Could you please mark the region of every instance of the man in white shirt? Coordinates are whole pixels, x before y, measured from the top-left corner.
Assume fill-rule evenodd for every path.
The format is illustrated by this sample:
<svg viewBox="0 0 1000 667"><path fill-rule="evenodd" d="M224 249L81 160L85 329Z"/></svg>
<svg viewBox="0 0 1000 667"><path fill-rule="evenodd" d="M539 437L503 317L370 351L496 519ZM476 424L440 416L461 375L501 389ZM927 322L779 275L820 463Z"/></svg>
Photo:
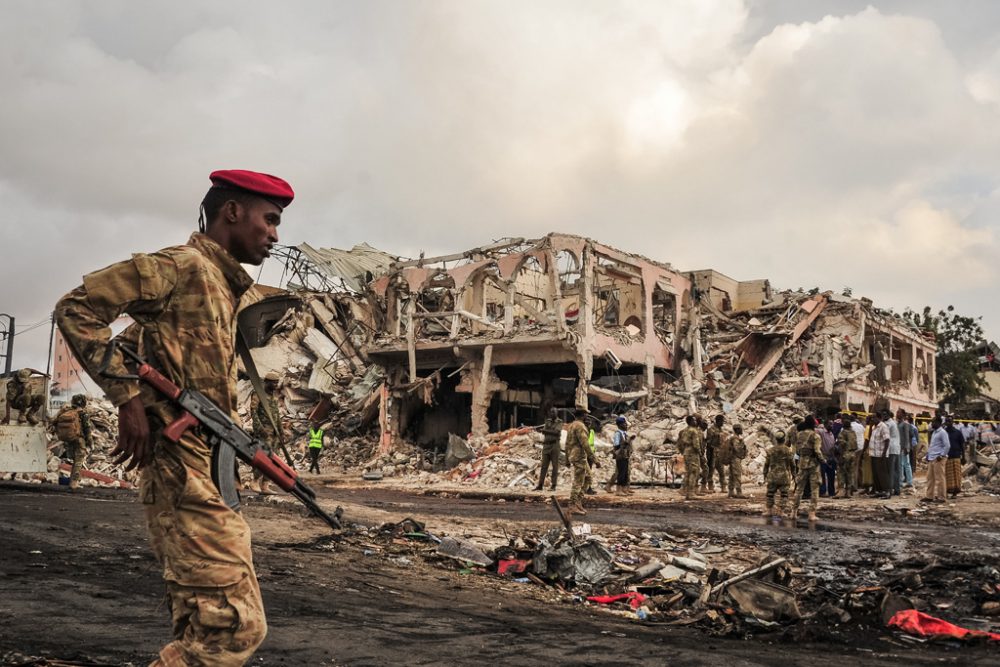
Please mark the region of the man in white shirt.
<svg viewBox="0 0 1000 667"><path fill-rule="evenodd" d="M871 435L869 448L873 477L873 495L888 498L891 494L889 467L889 448L891 436L890 429L887 423L887 415L883 413L878 424L874 427Z"/></svg>
<svg viewBox="0 0 1000 667"><path fill-rule="evenodd" d="M889 412L885 422L889 427L890 438L888 450L889 468L889 490L892 495L900 495L900 468L899 461L901 453L901 445L900 434L898 424Z"/></svg>
<svg viewBox="0 0 1000 667"><path fill-rule="evenodd" d="M861 487L863 452L865 445L865 429L860 419L852 419L850 426L855 433L857 444L857 451L854 458L855 472L854 470L855 491Z"/></svg>
<svg viewBox="0 0 1000 667"><path fill-rule="evenodd" d="M858 418L851 421L851 427L855 433L857 441L857 447L858 453L864 449L865 431L864 426Z"/></svg>

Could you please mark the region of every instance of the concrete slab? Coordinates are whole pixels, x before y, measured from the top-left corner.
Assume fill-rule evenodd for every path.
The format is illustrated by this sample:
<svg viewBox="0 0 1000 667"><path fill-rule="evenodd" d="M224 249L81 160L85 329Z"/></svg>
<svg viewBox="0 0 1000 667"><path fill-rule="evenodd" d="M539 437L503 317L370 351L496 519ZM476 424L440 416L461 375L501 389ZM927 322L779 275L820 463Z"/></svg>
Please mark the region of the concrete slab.
<svg viewBox="0 0 1000 667"><path fill-rule="evenodd" d="M44 425L35 426L11 424L12 425L0 425L0 471L9 472L43 473L47 471L47 439Z"/></svg>

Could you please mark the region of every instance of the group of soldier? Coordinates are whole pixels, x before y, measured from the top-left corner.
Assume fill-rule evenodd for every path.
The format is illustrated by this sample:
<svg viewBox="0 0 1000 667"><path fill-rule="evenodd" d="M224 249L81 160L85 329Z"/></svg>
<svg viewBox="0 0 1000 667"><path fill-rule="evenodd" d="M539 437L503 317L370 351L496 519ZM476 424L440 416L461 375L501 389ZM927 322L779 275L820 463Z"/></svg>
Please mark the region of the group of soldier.
<svg viewBox="0 0 1000 667"><path fill-rule="evenodd" d="M593 469L602 467L595 455L595 432L585 424L590 415L586 409L577 409L571 422L567 426L559 416L558 410L553 408L549 412L548 418L540 428L543 438L540 473L535 490L541 491L551 468L551 490L555 491L557 487L559 463L562 452L562 433L566 431L565 444L566 459L572 471L572 483L569 509L572 514L585 515L584 496L596 494L593 485ZM616 418L616 431L613 437L613 456L615 463L615 471L605 485L605 490L620 495L632 495L630 479L630 464L633 436L628 433L626 419L620 416Z"/></svg>
<svg viewBox="0 0 1000 667"><path fill-rule="evenodd" d="M697 494L706 494L714 492L714 480L718 475L720 491L726 491L728 482L728 496L735 498L745 498L742 492L743 461L748 455L741 424L734 424L731 435L724 430L725 420L724 415L717 415L711 427L699 414L686 417L686 428L681 431L678 440L678 447L684 459L685 470L683 487L685 499L690 501Z"/></svg>
<svg viewBox="0 0 1000 667"><path fill-rule="evenodd" d="M795 417L790 428L784 431L762 426L759 433L768 443L763 470L766 489L765 517L783 517L790 504L787 515L796 519L804 497L808 498L808 519L814 522L821 490L821 464L828 459L823 452L816 417L808 414L805 418ZM725 462L729 460L730 497L744 497L741 492L742 459L747 455L741 425L735 424L726 448L727 437L723 429L725 418L721 414L716 417L714 427L708 428L699 414L687 417L687 428L680 434L679 443L685 466L684 491L686 499L691 500L696 493L711 493L713 474L717 470L723 483L722 472ZM841 473L841 486L844 496L851 496L856 491L854 458L858 449L856 430L851 428L851 415L844 415L836 441Z"/></svg>
<svg viewBox="0 0 1000 667"><path fill-rule="evenodd" d="M766 504L763 514L767 517L797 516L804 497L808 502L808 519L815 520L821 489L821 463L827 461L815 416L809 415L795 418L787 431L760 426L760 435L767 444L763 473L766 487ZM736 423L727 431L725 415L717 415L710 426L700 414L686 417L686 426L678 436L678 448L684 460L683 495L686 500L713 493L718 478L719 490L732 498L746 498L742 490L743 464L748 452L742 424ZM541 430L543 441L540 473L535 490L541 491L551 469L551 490L556 490L560 457L562 452L561 439L564 429L566 459L572 471L572 485L568 507L573 514L586 514L584 499L587 494L594 494L592 469L602 467L595 455L594 431L585 424L590 414L579 408L570 424L564 424L553 409ZM836 442L842 494L850 497L856 490L856 455L859 450L856 430L851 427L852 416L844 414ZM604 488L610 492L614 486L618 495L630 495L629 464L633 436L628 433L625 417L617 417L613 448L616 469Z"/></svg>

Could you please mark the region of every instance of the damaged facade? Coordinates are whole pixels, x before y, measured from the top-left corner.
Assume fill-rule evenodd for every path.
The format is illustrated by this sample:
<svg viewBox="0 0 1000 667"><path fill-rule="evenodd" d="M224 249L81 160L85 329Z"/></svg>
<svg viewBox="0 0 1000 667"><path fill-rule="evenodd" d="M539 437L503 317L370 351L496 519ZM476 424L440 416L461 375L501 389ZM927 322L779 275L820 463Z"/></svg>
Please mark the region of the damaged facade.
<svg viewBox="0 0 1000 667"><path fill-rule="evenodd" d="M775 291L767 280L737 281L713 269L688 272L578 236L554 233L537 240L509 239L455 254L407 260L361 244L352 250L316 249L306 244L284 250L289 285L306 295L316 325L333 344L324 350L306 343L327 370L337 365L342 376L363 374L374 365L378 371L350 403L370 421L377 411L380 452L388 452L400 441L443 450L451 434L477 436L542 422L549 407L589 406L592 411L622 411L646 400L653 389L667 383L679 387L689 409L738 411L750 400L795 400L818 412L902 409L927 415L937 407L934 366L936 344L901 319L876 309L871 302L827 293ZM326 395L322 376L314 367L308 388Z"/></svg>
<svg viewBox="0 0 1000 667"><path fill-rule="evenodd" d="M903 319L878 310L869 299L854 299L829 293L773 292L766 280L739 283L715 271L699 271L691 273L701 314L699 320L705 351L701 358L709 360L700 371L723 370L716 378L720 397L738 408L752 395L759 400L786 395L807 403L815 410L848 410L860 412L902 408L914 414L931 414L938 407L935 374L936 343Z"/></svg>
<svg viewBox="0 0 1000 667"><path fill-rule="evenodd" d="M384 324L367 350L371 359L386 369L387 385L382 417L384 446L402 438L425 446L445 442L449 433L483 435L519 425L540 423L549 407L585 406L592 400L608 402L633 401L645 396L663 374L676 366L684 300L690 293L690 280L665 265L576 236L552 234L536 241L512 240L453 255L399 262L369 286L383 308Z"/></svg>

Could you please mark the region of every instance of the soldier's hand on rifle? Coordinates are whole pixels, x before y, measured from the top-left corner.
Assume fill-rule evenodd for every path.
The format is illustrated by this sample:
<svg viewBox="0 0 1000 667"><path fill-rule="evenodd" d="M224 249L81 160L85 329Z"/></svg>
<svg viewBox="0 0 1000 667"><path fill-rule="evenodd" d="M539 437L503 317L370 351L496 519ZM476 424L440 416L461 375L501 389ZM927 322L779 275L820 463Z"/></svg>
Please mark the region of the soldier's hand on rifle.
<svg viewBox="0 0 1000 667"><path fill-rule="evenodd" d="M128 461L125 471L129 471L137 467L142 468L152 460L152 444L150 440L150 429L144 406L138 396L119 406L119 427L118 444L111 453L112 457L118 457L114 462L116 466Z"/></svg>

